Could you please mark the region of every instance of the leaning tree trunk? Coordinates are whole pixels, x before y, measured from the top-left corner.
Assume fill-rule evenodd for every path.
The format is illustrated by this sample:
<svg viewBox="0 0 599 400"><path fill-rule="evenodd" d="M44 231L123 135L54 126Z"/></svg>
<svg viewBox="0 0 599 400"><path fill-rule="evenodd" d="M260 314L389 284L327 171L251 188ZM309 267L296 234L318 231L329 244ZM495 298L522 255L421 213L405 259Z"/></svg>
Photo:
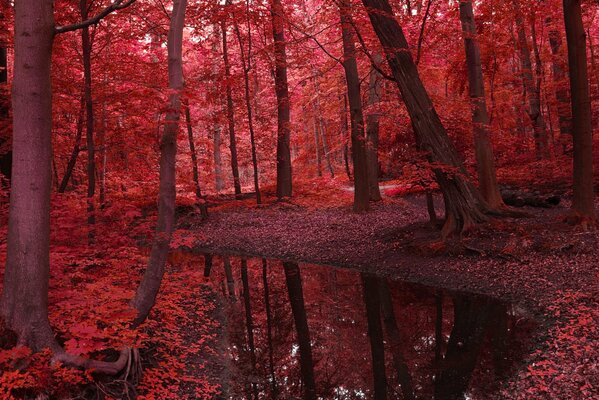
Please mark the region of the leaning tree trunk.
<svg viewBox="0 0 599 400"><path fill-rule="evenodd" d="M160 182L158 208L158 218L149 261L145 272L132 303L138 313L133 325L139 325L146 319L155 302L156 297L160 287L166 263L175 222L177 133L179 125L181 102L181 96L184 86L182 62L182 47L185 12L187 0L174 0L173 8L168 36L168 70L170 95L161 144L160 171Z"/></svg>
<svg viewBox="0 0 599 400"><path fill-rule="evenodd" d="M536 155L537 159L546 159L549 155L548 138L545 121L541 112L540 93L540 88L535 85L533 75L530 49L528 44L522 11L520 5L519 0L514 0L515 14L515 19L517 30L518 45L520 52L520 58L522 77L524 86L528 100L528 113L533 125Z"/></svg>
<svg viewBox="0 0 599 400"><path fill-rule="evenodd" d="M377 108L381 98L382 82L382 76L376 69L372 68L369 77L369 82L368 105L372 108L367 116L366 140L367 140L366 148L369 194L371 201L378 201L382 200L378 181L379 175L378 154L379 132L379 125L380 112ZM378 53L373 56L375 62L380 63L383 59Z"/></svg>
<svg viewBox="0 0 599 400"><path fill-rule="evenodd" d="M477 38L477 30L473 12L472 0L462 0L459 5L461 24L464 35L464 39L469 86L469 91L472 109L472 118L474 134L475 151L480 192L485 200L491 207L500 208L504 206L497 182L492 144L489 137L490 125L486 104L479 46Z"/></svg>
<svg viewBox="0 0 599 400"><path fill-rule="evenodd" d="M286 52L286 44L284 32L284 24L285 16L283 6L280 0L272 0L271 5L272 27L273 31L275 62L275 88L277 100L278 129L277 134L277 195L278 199L292 196L292 171L290 149L290 103L288 89Z"/></svg>
<svg viewBox="0 0 599 400"><path fill-rule="evenodd" d="M364 126L364 121L360 88L360 82L357 65L355 44L354 43L350 4L348 0L342 0L339 5L340 15L342 30L343 52L343 65L345 74L350 111L351 127L351 146L352 159L354 170L354 198L353 209L356 213L369 210L369 192L365 137Z"/></svg>
<svg viewBox="0 0 599 400"><path fill-rule="evenodd" d="M95 155L94 132L94 116L92 92L92 83L91 56L92 46L88 27L84 27L81 31L82 41L82 54L84 74L84 92L86 115L86 139L88 160L87 167L87 176L88 180L87 199L88 229L89 227L88 238L91 244L94 240L95 232L94 223L95 225L95 196L96 176ZM83 21L88 20L88 7L87 0L80 0L80 13Z"/></svg>
<svg viewBox="0 0 599 400"><path fill-rule="evenodd" d="M54 34L53 4L52 0L23 0L15 3L14 70L12 103L13 109L13 158L7 245L7 255L1 306L1 312L7 326L16 332L19 343L36 351L48 347L56 350L58 346L48 320L49 242L49 232L52 146L51 142L52 118L50 65L52 45Z"/></svg>
<svg viewBox="0 0 599 400"><path fill-rule="evenodd" d="M573 131L573 193L572 212L575 222L585 225L595 225L597 221L594 206L593 175L593 157L592 116L587 66L586 43L586 37L582 19L580 0L564 0L563 4L568 53Z"/></svg>
<svg viewBox="0 0 599 400"><path fill-rule="evenodd" d="M236 197L241 195L241 188L239 176L238 162L236 140L235 126L234 107L231 84L231 80L230 65L228 55L228 47L226 23L225 19L223 19L220 24L222 37L222 43L223 59L225 76L227 112L227 117L229 133L229 140L231 159L231 166L234 185L234 190ZM227 1L227 5L229 5L230 1Z"/></svg>
<svg viewBox="0 0 599 400"><path fill-rule="evenodd" d="M451 142L444 127L420 78L401 27L394 16L388 0L363 0L374 29L386 53L388 63L395 79L411 119L417 143L422 150L428 152L429 160L433 163L433 171L446 200L446 220L443 230L443 236L462 232L475 224L486 220L485 213L489 211L488 207L473 184L456 149Z"/></svg>
<svg viewBox="0 0 599 400"><path fill-rule="evenodd" d="M283 264L286 278L286 282L295 325L300 356L300 366L303 384L303 399L308 400L312 400L317 398L314 374L314 366L312 354L310 334L305 307L300 269L297 263L285 262Z"/></svg>

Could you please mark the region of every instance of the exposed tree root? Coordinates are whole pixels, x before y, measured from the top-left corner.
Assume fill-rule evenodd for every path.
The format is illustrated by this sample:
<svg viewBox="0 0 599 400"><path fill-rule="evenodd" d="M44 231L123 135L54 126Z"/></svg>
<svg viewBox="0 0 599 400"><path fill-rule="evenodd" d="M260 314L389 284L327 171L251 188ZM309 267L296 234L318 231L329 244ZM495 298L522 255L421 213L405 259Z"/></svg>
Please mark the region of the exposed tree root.
<svg viewBox="0 0 599 400"><path fill-rule="evenodd" d="M589 216L587 215L583 215L576 211L571 211L563 220L570 225L573 225L579 227L584 231L591 231L599 229L599 220L596 215Z"/></svg>

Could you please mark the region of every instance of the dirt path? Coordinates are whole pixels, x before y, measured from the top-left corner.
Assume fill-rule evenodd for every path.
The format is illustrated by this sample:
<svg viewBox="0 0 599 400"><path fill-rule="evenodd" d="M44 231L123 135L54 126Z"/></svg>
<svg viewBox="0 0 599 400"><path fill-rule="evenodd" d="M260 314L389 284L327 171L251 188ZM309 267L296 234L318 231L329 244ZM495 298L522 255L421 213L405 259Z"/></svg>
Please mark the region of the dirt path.
<svg viewBox="0 0 599 400"><path fill-rule="evenodd" d="M370 213L355 214L344 208L312 209L291 204L272 204L258 208L236 208L213 212L208 222L201 224L190 218L182 217L179 222L193 233L195 240L195 250L293 260L371 271L408 281L427 284L453 290L464 290L509 300L528 308L544 323L544 334L536 352L530 356L527 367L511 381L503 394L504 398L599 398L599 323L599 234L595 232L578 232L561 223L564 208L529 210L535 218L520 220L510 219L495 221L468 236L459 252L447 247L437 240L439 233L428 224L422 197L413 197L375 205Z"/></svg>

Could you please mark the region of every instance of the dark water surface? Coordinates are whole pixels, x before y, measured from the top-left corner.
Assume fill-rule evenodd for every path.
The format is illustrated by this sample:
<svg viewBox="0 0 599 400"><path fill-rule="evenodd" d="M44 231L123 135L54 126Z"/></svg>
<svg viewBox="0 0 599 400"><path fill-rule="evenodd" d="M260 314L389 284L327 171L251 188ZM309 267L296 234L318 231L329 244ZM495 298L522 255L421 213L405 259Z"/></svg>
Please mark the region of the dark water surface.
<svg viewBox="0 0 599 400"><path fill-rule="evenodd" d="M442 290L333 267L234 257L175 254L172 263L191 263L204 269L204 275L220 294L224 329L223 342L225 371L223 385L225 398L240 399L487 399L497 393L503 379L513 373L530 349L535 323L515 306L485 297Z"/></svg>

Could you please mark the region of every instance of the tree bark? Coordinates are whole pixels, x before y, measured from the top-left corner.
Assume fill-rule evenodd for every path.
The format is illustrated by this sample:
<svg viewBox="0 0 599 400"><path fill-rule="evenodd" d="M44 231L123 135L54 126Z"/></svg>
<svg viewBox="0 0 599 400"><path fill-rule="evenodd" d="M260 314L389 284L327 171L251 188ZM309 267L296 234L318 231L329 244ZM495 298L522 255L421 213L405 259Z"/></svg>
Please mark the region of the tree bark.
<svg viewBox="0 0 599 400"><path fill-rule="evenodd" d="M241 188L239 176L238 162L236 141L234 107L232 94L231 79L230 66L228 54L228 49L227 34L226 21L224 18L220 23L222 39L223 63L224 63L225 75L227 114L228 127L229 131L229 143L231 158L231 166L234 185L234 191L237 198L241 194ZM227 1L226 5L228 6L231 1Z"/></svg>
<svg viewBox="0 0 599 400"><path fill-rule="evenodd" d="M310 335L306 313L300 271L298 264L289 262L283 262L288 292L296 329L297 339L299 347L300 357L300 366L303 384L303 400L314 400L317 398L314 374L314 366L313 362Z"/></svg>
<svg viewBox="0 0 599 400"><path fill-rule="evenodd" d="M572 212L573 222L580 223L584 226L596 225L597 221L594 206L593 175L593 149L591 104L587 65L586 44L586 36L583 24L580 0L564 0L563 3L568 52L569 69L573 131L573 191Z"/></svg>
<svg viewBox="0 0 599 400"><path fill-rule="evenodd" d="M13 168L10 198L6 263L3 290L0 310L7 326L17 333L19 344L27 346L36 351L48 347L57 350L58 346L48 320L49 241L50 193L51 188L52 124L51 85L50 70L52 45L54 34L53 1L23 0L15 3L14 70L12 103L13 109Z"/></svg>
<svg viewBox="0 0 599 400"><path fill-rule="evenodd" d="M222 129L219 115L220 111L213 115L214 125L212 129L213 137L213 153L214 167L215 189L218 194L224 189L222 159L221 149L222 139L221 135ZM212 44L212 50L215 55L218 51L220 41L221 43L220 34L220 27L215 23L213 29L214 38ZM218 75L218 64L214 61L212 67L212 72L214 79L213 83L216 88L217 85L216 78ZM213 93L214 97L218 99L218 93Z"/></svg>
<svg viewBox="0 0 599 400"><path fill-rule="evenodd" d="M275 60L275 87L277 102L278 127L277 134L277 196L279 200L292 196L292 171L290 149L290 103L288 89L286 52L286 42L284 32L284 24L285 16L283 6L280 0L271 0L271 12L273 33Z"/></svg>
<svg viewBox="0 0 599 400"><path fill-rule="evenodd" d="M480 49L478 42L476 24L471 0L463 0L459 2L460 17L464 39L469 86L469 92L472 110L472 117L474 136L475 151L479 184L479 189L485 201L493 208L500 208L504 206L497 182L492 144L490 140L490 124L486 104L483 75L481 66Z"/></svg>
<svg viewBox="0 0 599 400"><path fill-rule="evenodd" d="M80 146L82 137L84 116L85 110L85 98L86 97L82 96L80 104L80 108L77 123L75 142L73 149L69 158L65 172L58 189L58 193L64 193L66 189L76 163L80 150Z"/></svg>
<svg viewBox="0 0 599 400"><path fill-rule="evenodd" d="M272 318L272 314L270 300L268 276L267 263L266 259L262 259L262 265L263 267L262 274L264 290L264 301L266 314L267 332L269 367L271 390L271 399L278 399L278 391L276 377L274 369L274 353L273 349Z"/></svg>
<svg viewBox="0 0 599 400"><path fill-rule="evenodd" d="M552 76L555 88L555 95L557 102L557 109L560 133L560 142L564 151L566 150L568 145L572 139L572 123L570 111L569 95L566 80L566 72L562 64L561 59L562 38L559 30L550 26L548 37L552 56ZM546 23L551 26L552 21L548 19Z"/></svg>
<svg viewBox="0 0 599 400"><path fill-rule="evenodd" d="M433 164L433 170L440 187L447 201L446 218L442 233L444 237L461 232L486 219L485 213L490 210L473 184L455 148L451 142L422 83L411 55L408 44L387 0L363 0L374 29L385 51L388 63L395 79L411 119L419 148L428 153L428 158Z"/></svg>
<svg viewBox="0 0 599 400"><path fill-rule="evenodd" d="M0 42L0 128L7 127L9 123L8 121L9 115L10 99L8 98L9 90L7 83L8 79L7 66L8 68L7 51L6 44ZM10 138L8 128L0 137L0 172L9 180L11 176L12 152L10 148ZM0 14L0 20L4 18L4 16Z"/></svg>
<svg viewBox="0 0 599 400"><path fill-rule="evenodd" d="M387 381L385 367L385 360L383 334L381 322L381 308L378 283L378 278L372 274L360 273L361 277L363 292L363 297L366 310L368 330L368 335L370 342L372 362L372 368L374 384L374 400L383 400L387 399Z"/></svg>
<svg viewBox="0 0 599 400"><path fill-rule="evenodd" d="M380 112L376 108L380 102L382 86L382 76L376 69L372 68L369 75L369 82L368 105L371 109L367 116L366 145L366 152L369 192L370 201L378 201L382 200L378 181L379 179L378 147L379 139L379 124ZM374 61L378 63L382 62L382 56L376 53L373 57Z"/></svg>
<svg viewBox="0 0 599 400"><path fill-rule="evenodd" d="M95 154L94 131L94 116L92 90L92 81L91 58L92 45L88 26L81 29L82 45L82 54L84 74L84 92L86 115L86 134L87 156L87 177L88 181L87 198L87 209L89 230L88 235L89 242L93 243L95 239L95 195L96 177ZM88 20L88 7L87 0L80 0L80 12L82 21Z"/></svg>
<svg viewBox="0 0 599 400"><path fill-rule="evenodd" d="M185 114L186 124L192 164L192 171L195 188L196 201L200 210L201 216L204 219L208 218L208 211L206 203L204 198L202 194L199 178L198 162L193 133L190 110L189 103L184 105L185 110Z"/></svg>
<svg viewBox="0 0 599 400"><path fill-rule="evenodd" d="M245 312L246 322L246 330L248 341L248 345L250 353L250 357L251 367L254 374L256 373L256 350L254 336L254 327L251 306L251 301L249 285L247 259L241 259L241 273L243 289L243 295ZM254 399L258 400L258 389L256 383L252 382L252 390L254 395Z"/></svg>
<svg viewBox="0 0 599 400"><path fill-rule="evenodd" d="M369 190L364 125L364 121L360 88L360 83L357 65L350 5L349 0L343 0L339 3L340 17L342 29L343 53L343 65L345 74L350 111L351 129L351 150L354 173L354 197L353 208L354 212L361 212L369 210Z"/></svg>
<svg viewBox="0 0 599 400"><path fill-rule="evenodd" d="M187 0L174 0L167 43L168 53L169 102L161 144L160 171L160 183L158 205L158 218L148 265L132 302L138 313L134 322L135 326L141 324L147 317L155 302L161 283L169 250L170 242L175 224L177 136L179 125L181 102L181 97L184 87L182 60L182 50L183 32Z"/></svg>
<svg viewBox="0 0 599 400"><path fill-rule="evenodd" d="M528 113L533 125L535 145L535 152L537 159L546 159L549 155L548 138L545 121L541 112L540 93L539 88L535 85L532 68L531 55L524 24L524 20L519 0L513 0L515 11L515 21L517 29L517 35L520 58L522 78L528 101Z"/></svg>
<svg viewBox="0 0 599 400"><path fill-rule="evenodd" d="M348 111L347 96L345 93L343 96L343 105L341 109L341 117L340 121L341 127L341 138L343 145L343 160L345 171L349 181L353 179L349 163L349 159L348 138L349 125L347 115Z"/></svg>

